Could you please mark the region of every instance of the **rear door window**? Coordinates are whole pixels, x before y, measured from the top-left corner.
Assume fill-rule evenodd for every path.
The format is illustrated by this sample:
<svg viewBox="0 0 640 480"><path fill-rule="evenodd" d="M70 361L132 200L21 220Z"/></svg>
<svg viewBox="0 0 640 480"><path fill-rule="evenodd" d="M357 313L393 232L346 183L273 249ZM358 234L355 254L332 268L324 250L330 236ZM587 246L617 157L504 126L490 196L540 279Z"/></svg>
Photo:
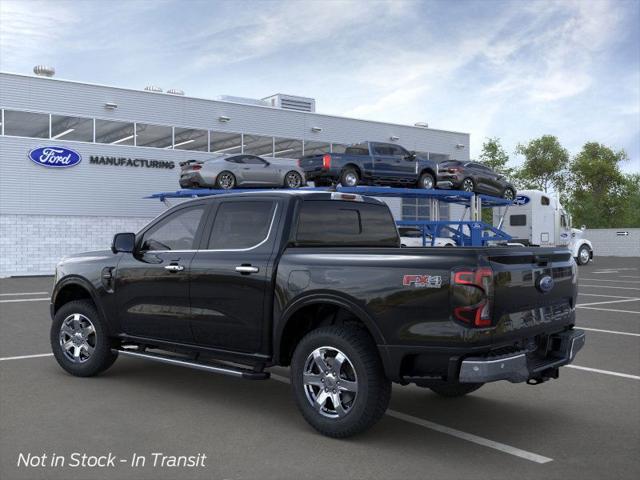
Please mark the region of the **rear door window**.
<svg viewBox="0 0 640 480"><path fill-rule="evenodd" d="M297 245L304 246L368 246L395 247L399 246L399 239L394 220L387 206L383 205L355 202L330 200L326 201L304 201L300 209L295 241Z"/></svg>
<svg viewBox="0 0 640 480"><path fill-rule="evenodd" d="M255 248L265 242L268 238L275 214L276 202L271 200L261 200L259 201L225 201L220 204L216 213L207 248L211 250L234 250Z"/></svg>

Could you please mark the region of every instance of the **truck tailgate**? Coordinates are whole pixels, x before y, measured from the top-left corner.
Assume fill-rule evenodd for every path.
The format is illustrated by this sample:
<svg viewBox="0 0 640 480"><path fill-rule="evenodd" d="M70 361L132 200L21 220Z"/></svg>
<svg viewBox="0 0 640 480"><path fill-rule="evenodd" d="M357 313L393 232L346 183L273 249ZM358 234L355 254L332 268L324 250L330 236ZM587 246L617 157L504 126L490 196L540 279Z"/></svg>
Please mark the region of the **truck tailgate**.
<svg viewBox="0 0 640 480"><path fill-rule="evenodd" d="M494 272L494 307L493 316L495 328L494 340L508 339L512 337L534 336L542 330L548 331L550 324L557 324L559 330L565 325L573 323L573 314L577 292L576 268L570 252L565 249L536 249L532 252L529 248L525 251L511 248L488 251L486 258Z"/></svg>

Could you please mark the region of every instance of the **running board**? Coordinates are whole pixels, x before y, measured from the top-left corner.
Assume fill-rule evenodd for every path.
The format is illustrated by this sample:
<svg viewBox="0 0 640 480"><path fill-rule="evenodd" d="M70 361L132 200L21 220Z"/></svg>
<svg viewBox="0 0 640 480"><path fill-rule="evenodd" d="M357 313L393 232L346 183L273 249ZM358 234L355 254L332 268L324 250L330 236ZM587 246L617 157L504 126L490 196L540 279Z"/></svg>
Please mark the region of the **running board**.
<svg viewBox="0 0 640 480"><path fill-rule="evenodd" d="M219 366L196 362L159 354L148 353L125 349L112 349L113 352L122 355L150 360L168 364L190 368L215 373L251 380L265 380L270 378L270 373L262 371L254 371L237 367L225 366Z"/></svg>

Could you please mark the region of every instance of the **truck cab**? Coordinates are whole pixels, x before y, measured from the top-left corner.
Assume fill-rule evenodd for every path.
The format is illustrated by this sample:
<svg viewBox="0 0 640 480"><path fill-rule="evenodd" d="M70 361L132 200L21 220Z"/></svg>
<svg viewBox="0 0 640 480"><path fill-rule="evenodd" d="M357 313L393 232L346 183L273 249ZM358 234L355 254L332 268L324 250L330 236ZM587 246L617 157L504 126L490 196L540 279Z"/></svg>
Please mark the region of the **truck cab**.
<svg viewBox="0 0 640 480"><path fill-rule="evenodd" d="M525 190L519 192L511 207L494 209L493 216L493 224L498 226L502 222L501 228L512 237L514 242L532 246L547 247L566 246L572 253L578 264L584 265L593 259L593 248L591 242L584 237L585 231L584 225L581 229L572 228L572 220L570 214L566 211L557 198L539 190Z"/></svg>

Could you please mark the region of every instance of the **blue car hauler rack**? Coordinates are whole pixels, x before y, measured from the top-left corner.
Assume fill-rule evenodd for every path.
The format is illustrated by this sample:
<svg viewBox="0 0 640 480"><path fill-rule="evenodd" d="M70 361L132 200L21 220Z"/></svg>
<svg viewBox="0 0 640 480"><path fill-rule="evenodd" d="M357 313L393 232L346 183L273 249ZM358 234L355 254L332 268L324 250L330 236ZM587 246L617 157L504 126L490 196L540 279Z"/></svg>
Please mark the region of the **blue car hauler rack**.
<svg viewBox="0 0 640 480"><path fill-rule="evenodd" d="M401 220L396 222L398 226L409 226L418 228L422 234L423 246L434 245L437 237L444 236L451 237L458 246L484 246L491 242L508 242L512 238L501 229L506 209L497 228L482 221L482 208L508 207L513 202L502 198L469 192L452 190L431 190L369 186L347 187L338 186L334 188L328 187L305 187L299 190L314 191L332 191L376 197L409 198L429 199L430 203L432 220L426 221ZM224 194L235 194L268 190L272 191L275 189L235 189L231 190L209 189L185 189L172 192L162 192L153 194L145 198L158 199L170 207L168 199L185 199ZM465 209L461 219L457 221L445 220L439 220L439 208L440 202L462 205ZM469 220L464 220L469 212Z"/></svg>

